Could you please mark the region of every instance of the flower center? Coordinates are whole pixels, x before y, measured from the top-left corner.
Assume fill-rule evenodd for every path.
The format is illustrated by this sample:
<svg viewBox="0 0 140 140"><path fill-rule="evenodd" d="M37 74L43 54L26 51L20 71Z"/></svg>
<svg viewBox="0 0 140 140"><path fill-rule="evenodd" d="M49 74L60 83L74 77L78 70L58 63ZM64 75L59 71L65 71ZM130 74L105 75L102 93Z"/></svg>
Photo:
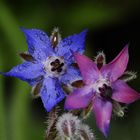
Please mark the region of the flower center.
<svg viewBox="0 0 140 140"><path fill-rule="evenodd" d="M101 77L92 85L94 90L96 91L97 96L103 97L102 98L107 100L111 100L112 94L113 93L112 90L110 82L106 79Z"/></svg>
<svg viewBox="0 0 140 140"><path fill-rule="evenodd" d="M65 70L66 72L66 67L64 63L64 59L61 57L52 56L50 57L49 57L47 61L45 61L44 65L46 72L47 70L47 75L51 76L52 77L58 77L63 74L64 74Z"/></svg>
<svg viewBox="0 0 140 140"><path fill-rule="evenodd" d="M111 87L106 85L105 83L102 88L101 86L99 89L100 93L100 95L101 97L107 100L111 100L112 95L113 91L112 93L112 88Z"/></svg>

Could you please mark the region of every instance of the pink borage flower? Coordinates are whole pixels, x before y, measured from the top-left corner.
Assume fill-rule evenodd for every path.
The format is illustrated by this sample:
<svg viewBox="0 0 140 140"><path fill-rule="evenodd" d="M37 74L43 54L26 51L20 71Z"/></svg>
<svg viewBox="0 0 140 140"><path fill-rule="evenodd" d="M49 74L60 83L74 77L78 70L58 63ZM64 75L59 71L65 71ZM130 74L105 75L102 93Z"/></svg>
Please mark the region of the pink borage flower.
<svg viewBox="0 0 140 140"><path fill-rule="evenodd" d="M120 80L120 78L124 73L127 67L128 62L129 58L128 50L128 46L126 46L113 61L108 64L104 64L98 65L91 60L85 56L77 53L74 54L76 60L81 72L83 79L85 85L81 88L79 88L73 91L73 93L66 97L65 108L68 109L79 109L84 108L88 106L91 101L92 103L92 109L94 113L96 120L97 125L102 132L107 137L109 131L109 127L113 106L113 101L121 103L129 104L139 99L140 99L140 94L139 94L133 89L128 86L124 81Z"/></svg>

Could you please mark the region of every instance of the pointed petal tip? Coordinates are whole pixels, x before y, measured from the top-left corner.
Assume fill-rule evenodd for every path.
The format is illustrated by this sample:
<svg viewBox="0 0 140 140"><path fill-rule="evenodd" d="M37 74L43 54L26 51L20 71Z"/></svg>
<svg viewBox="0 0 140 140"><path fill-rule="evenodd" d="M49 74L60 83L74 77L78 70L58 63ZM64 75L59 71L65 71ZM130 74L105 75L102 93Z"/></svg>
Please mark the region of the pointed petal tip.
<svg viewBox="0 0 140 140"><path fill-rule="evenodd" d="M112 104L111 102L107 102L103 100L102 100L99 98L95 98L93 101L93 112L95 116L97 126L102 133L103 133L105 137L107 137L109 133L109 128L112 112Z"/></svg>
<svg viewBox="0 0 140 140"><path fill-rule="evenodd" d="M119 55L121 56L121 55L125 57L123 58L127 57L127 61L128 61L129 57L129 47L127 43L126 45L122 50ZM127 62L127 63L128 63L129 62Z"/></svg>
<svg viewBox="0 0 140 140"><path fill-rule="evenodd" d="M105 65L101 68L101 73L104 75L108 75L106 74L110 75L109 78L112 82L116 81L118 78L122 76L126 69L128 64L129 58L128 45L126 45L121 51L115 58L116 59L114 59L109 63Z"/></svg>
<svg viewBox="0 0 140 140"><path fill-rule="evenodd" d="M103 129L101 130L106 138L108 137L109 133L109 125L107 124L105 124Z"/></svg>
<svg viewBox="0 0 140 140"><path fill-rule="evenodd" d="M7 76L11 76L9 72L0 72L0 75Z"/></svg>
<svg viewBox="0 0 140 140"><path fill-rule="evenodd" d="M0 75L3 75L4 73L5 72L0 72Z"/></svg>
<svg viewBox="0 0 140 140"><path fill-rule="evenodd" d="M29 34L33 31L38 31L45 32L41 30L36 28L28 28L20 27L20 29L23 33L28 34Z"/></svg>
<svg viewBox="0 0 140 140"><path fill-rule="evenodd" d="M127 52L128 52L129 46L129 44L126 44L123 50Z"/></svg>
<svg viewBox="0 0 140 140"><path fill-rule="evenodd" d="M0 76L5 76L9 76L5 74L7 73L3 72L0 72Z"/></svg>
<svg viewBox="0 0 140 140"><path fill-rule="evenodd" d="M86 28L80 33L84 33L86 35L88 31L88 28Z"/></svg>
<svg viewBox="0 0 140 140"><path fill-rule="evenodd" d="M137 93L136 97L134 101L140 100L140 93Z"/></svg>
<svg viewBox="0 0 140 140"><path fill-rule="evenodd" d="M23 33L24 33L25 36L30 35L30 30L32 29L23 28L25 27L20 27L20 31Z"/></svg>
<svg viewBox="0 0 140 140"><path fill-rule="evenodd" d="M87 34L88 30L89 29L85 29L81 31L78 35L82 40L83 38L84 43L85 42L85 38Z"/></svg>
<svg viewBox="0 0 140 140"><path fill-rule="evenodd" d="M32 31L37 30L39 31L39 29L33 28L28 28L20 27L20 30L26 35L30 35ZM40 31L41 31L41 30L40 29Z"/></svg>
<svg viewBox="0 0 140 140"><path fill-rule="evenodd" d="M56 105L52 106L48 107L50 106L44 106L45 110L48 112L50 112L55 106Z"/></svg>
<svg viewBox="0 0 140 140"><path fill-rule="evenodd" d="M108 137L109 133L109 123L105 123L102 127L103 128L99 128L101 132L102 132L106 139Z"/></svg>
<svg viewBox="0 0 140 140"><path fill-rule="evenodd" d="M126 56L124 55L130 55L128 54L129 44L126 44L125 46L121 51L118 56L119 57L120 56L124 56L122 55Z"/></svg>
<svg viewBox="0 0 140 140"><path fill-rule="evenodd" d="M22 31L24 33L27 31L25 30L29 30L23 27L19 27L20 31Z"/></svg>
<svg viewBox="0 0 140 140"><path fill-rule="evenodd" d="M46 111L49 112L50 112L52 108L49 108L45 107Z"/></svg>
<svg viewBox="0 0 140 140"><path fill-rule="evenodd" d="M126 44L125 46L120 53L120 54L124 55L123 54L128 56L129 58L129 44Z"/></svg>
<svg viewBox="0 0 140 140"><path fill-rule="evenodd" d="M130 43L127 43L124 48L129 48Z"/></svg>
<svg viewBox="0 0 140 140"><path fill-rule="evenodd" d="M49 105L46 103L47 104L43 103L44 105L45 110L48 112L50 112L56 105L57 107L57 104L63 100L65 96L62 97L62 98L58 100L53 104ZM43 101L42 100L42 102L43 102Z"/></svg>

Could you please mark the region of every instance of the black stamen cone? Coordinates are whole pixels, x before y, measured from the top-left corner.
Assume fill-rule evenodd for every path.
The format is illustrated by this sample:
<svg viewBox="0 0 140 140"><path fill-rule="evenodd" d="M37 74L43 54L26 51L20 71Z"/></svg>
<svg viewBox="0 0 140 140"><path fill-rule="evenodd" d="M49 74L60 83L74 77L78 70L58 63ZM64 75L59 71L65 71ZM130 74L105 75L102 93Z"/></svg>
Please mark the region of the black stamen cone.
<svg viewBox="0 0 140 140"><path fill-rule="evenodd" d="M57 71L58 73L62 72L62 68L64 65L64 63L60 63L60 61L61 60L57 59L49 64L52 66L51 70L52 72Z"/></svg>
<svg viewBox="0 0 140 140"><path fill-rule="evenodd" d="M99 88L99 89L101 93L100 92L101 97L102 97L107 100L111 100L112 94L113 92L111 87L106 85L104 85L103 88Z"/></svg>

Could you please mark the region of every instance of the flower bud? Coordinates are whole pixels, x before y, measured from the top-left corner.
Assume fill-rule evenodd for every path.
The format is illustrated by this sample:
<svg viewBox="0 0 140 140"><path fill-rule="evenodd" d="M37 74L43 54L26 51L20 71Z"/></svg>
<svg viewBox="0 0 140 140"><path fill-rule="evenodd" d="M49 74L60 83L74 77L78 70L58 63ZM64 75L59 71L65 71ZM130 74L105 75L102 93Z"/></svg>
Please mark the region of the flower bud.
<svg viewBox="0 0 140 140"><path fill-rule="evenodd" d="M58 130L60 136L63 137L73 139L78 132L80 124L80 120L75 116L74 117L71 113L68 113L64 114L60 117L59 118L56 125L56 129Z"/></svg>

